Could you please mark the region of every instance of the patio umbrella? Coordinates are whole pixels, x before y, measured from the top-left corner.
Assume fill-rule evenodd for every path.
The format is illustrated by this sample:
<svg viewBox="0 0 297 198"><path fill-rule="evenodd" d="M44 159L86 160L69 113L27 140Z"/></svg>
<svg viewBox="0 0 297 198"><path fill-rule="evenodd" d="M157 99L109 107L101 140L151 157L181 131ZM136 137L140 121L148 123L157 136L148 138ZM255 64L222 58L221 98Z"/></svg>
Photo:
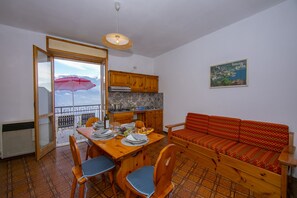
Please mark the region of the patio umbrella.
<svg viewBox="0 0 297 198"><path fill-rule="evenodd" d="M96 86L96 85L91 82L90 80L76 76L66 76L68 77L64 77L56 79L55 79L54 83L55 87L55 90L67 90L72 92L72 97L73 111L73 115L74 113L74 92L80 90L87 90L92 88Z"/></svg>

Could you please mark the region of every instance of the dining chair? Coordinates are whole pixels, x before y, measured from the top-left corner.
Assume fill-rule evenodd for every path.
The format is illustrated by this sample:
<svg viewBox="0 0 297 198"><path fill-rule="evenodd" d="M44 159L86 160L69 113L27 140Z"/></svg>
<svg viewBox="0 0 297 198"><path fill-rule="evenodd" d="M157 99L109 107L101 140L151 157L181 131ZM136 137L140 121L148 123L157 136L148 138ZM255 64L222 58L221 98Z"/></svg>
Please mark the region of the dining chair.
<svg viewBox="0 0 297 198"><path fill-rule="evenodd" d="M91 127L93 124L94 123L98 121L99 121L101 120L97 117L92 117L88 118L88 119L86 123L86 127Z"/></svg>
<svg viewBox="0 0 297 198"><path fill-rule="evenodd" d="M154 166L144 166L127 175L125 183L127 188L126 195L125 197L128 198L131 196L131 193L135 194L141 197L145 197L160 198L168 196L173 189L175 185L171 182L172 178L172 175L176 158L177 146L173 144L170 144L162 149Z"/></svg>
<svg viewBox="0 0 297 198"><path fill-rule="evenodd" d="M143 121L139 120L138 119L135 123L135 127L139 129L143 127L145 127L145 125Z"/></svg>
<svg viewBox="0 0 297 198"><path fill-rule="evenodd" d="M80 198L84 197L84 192L85 184L87 181L89 177L91 177L102 174L106 172L108 173L109 178L114 196L117 197L115 188L114 183L113 174L113 170L115 167L113 160L103 155L100 156L83 162L81 162L80 152L77 145L75 137L72 134L69 138L70 146L74 162L74 167L72 168L72 172L74 176L72 186L71 194L71 198L73 198L75 193L77 182L79 185L79 196Z"/></svg>
<svg viewBox="0 0 297 198"><path fill-rule="evenodd" d="M86 141L87 145L86 156L85 160L89 159L87 158L90 157L92 157L90 158L96 157L102 154L102 151L96 146L94 146L92 142L88 140ZM90 117L87 121L86 123L86 127L92 127L93 125L93 123L100 121L100 119L96 117Z"/></svg>

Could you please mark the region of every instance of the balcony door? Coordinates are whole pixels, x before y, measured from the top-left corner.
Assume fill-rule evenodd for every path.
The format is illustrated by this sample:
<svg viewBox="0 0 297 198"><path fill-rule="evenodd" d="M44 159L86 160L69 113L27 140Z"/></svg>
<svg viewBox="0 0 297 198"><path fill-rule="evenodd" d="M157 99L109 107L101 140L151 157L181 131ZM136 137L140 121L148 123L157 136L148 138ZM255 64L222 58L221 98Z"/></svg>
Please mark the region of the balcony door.
<svg viewBox="0 0 297 198"><path fill-rule="evenodd" d="M34 112L35 134L35 153L37 161L56 147L55 136L54 103L53 70L53 58L48 55L47 52L33 45L33 52L34 74Z"/></svg>

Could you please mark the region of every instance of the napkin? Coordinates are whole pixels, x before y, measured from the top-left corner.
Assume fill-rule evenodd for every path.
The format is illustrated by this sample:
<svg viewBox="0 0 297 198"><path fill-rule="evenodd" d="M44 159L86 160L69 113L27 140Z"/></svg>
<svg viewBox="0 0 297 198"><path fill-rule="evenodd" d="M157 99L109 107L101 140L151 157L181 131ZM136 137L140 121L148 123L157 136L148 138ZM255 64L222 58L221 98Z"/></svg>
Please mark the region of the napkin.
<svg viewBox="0 0 297 198"><path fill-rule="evenodd" d="M130 134L126 137L126 141L128 142L135 143L142 143L147 141L148 140L146 135L138 134Z"/></svg>
<svg viewBox="0 0 297 198"><path fill-rule="evenodd" d="M112 131L108 129L104 129L100 128L99 130L95 130L93 133L94 136L97 137L106 137L112 135Z"/></svg>

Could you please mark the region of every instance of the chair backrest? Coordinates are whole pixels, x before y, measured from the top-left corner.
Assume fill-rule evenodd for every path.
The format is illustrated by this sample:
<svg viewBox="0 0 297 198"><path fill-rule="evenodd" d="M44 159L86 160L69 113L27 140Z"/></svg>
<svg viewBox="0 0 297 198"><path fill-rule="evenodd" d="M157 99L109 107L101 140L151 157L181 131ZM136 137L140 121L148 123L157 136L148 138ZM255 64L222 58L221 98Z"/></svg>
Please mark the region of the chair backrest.
<svg viewBox="0 0 297 198"><path fill-rule="evenodd" d="M140 120L137 120L135 123L135 127L138 128L140 128L145 127L144 122Z"/></svg>
<svg viewBox="0 0 297 198"><path fill-rule="evenodd" d="M93 123L97 122L98 120L99 122L99 118L95 117L91 117L87 120L86 124L86 127L91 127Z"/></svg>
<svg viewBox="0 0 297 198"><path fill-rule="evenodd" d="M155 191L154 195L158 195L163 193L164 189L168 188L171 185L172 175L176 159L176 153L178 149L177 145L172 144L168 145L162 149L156 162L154 172L154 177Z"/></svg>
<svg viewBox="0 0 297 198"><path fill-rule="evenodd" d="M69 136L70 147L72 154L74 162L75 167L76 166L80 166L81 165L81 161L80 152L77 145L75 137L72 135Z"/></svg>

